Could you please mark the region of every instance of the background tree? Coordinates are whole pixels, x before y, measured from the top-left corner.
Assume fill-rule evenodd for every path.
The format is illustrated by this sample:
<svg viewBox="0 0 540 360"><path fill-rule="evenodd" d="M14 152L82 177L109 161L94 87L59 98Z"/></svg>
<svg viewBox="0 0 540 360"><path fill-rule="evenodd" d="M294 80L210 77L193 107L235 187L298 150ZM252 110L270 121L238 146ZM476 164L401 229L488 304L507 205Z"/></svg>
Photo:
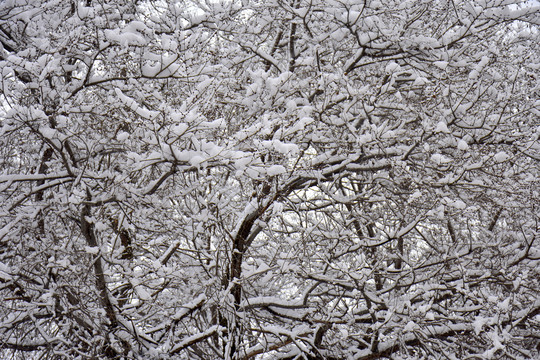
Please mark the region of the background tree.
<svg viewBox="0 0 540 360"><path fill-rule="evenodd" d="M3 93L0 125L0 355L18 358L360 359L395 358L533 358L539 354L539 184L540 134L538 5L517 1L197 1L163 2L10 0L0 3L1 76Z"/></svg>

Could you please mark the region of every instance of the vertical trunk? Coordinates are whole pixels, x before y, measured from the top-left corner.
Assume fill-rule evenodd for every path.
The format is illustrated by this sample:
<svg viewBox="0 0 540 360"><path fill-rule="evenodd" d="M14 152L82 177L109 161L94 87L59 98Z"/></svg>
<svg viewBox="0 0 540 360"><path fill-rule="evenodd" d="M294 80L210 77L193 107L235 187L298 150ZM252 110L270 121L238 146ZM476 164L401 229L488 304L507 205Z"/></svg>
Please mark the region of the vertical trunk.
<svg viewBox="0 0 540 360"><path fill-rule="evenodd" d="M242 297L242 287L239 281L241 277L243 256L246 249L246 240L255 219L249 220L250 216L248 216L242 224L233 242L229 275L229 280L232 284L230 292L234 300L234 312L239 310ZM229 353L230 359L236 359L237 355L238 347L240 343L240 332L239 325L235 321L233 324L229 324L230 338L230 351Z"/></svg>
<svg viewBox="0 0 540 360"><path fill-rule="evenodd" d="M296 47L295 43L297 36L297 24L293 21L291 25L289 37L289 44L288 42L289 50L289 71L294 73L295 63L297 56L295 47ZM296 9L298 9L300 4L296 0L292 0L292 7Z"/></svg>
<svg viewBox="0 0 540 360"><path fill-rule="evenodd" d="M93 259L93 263L96 279L96 286L99 292L101 304L104 307L111 326L116 326L117 322L114 309L109 297L104 273L101 258L99 254L96 254ZM99 246L94 231L94 224L87 219L91 213L89 204L85 204L82 209L80 218L81 224L81 231L86 241L88 246L94 248ZM90 200L90 194L87 189L88 200Z"/></svg>
<svg viewBox="0 0 540 360"><path fill-rule="evenodd" d="M394 263L396 270L398 270L402 269L402 260L404 253L404 242L402 237L401 236L398 240L397 245L397 258L395 259L395 263Z"/></svg>
<svg viewBox="0 0 540 360"><path fill-rule="evenodd" d="M234 300L234 310L239 311L242 298L242 286L239 281L241 277L243 257L246 251L248 250L251 243L261 229L258 225L254 227L255 222L264 212L272 202L271 200L267 205L254 210L244 218L233 241L230 266L227 281L227 286L232 282L230 293ZM230 333L230 359L237 359L238 346L240 345L242 332L241 325L236 322L228 326ZM265 186L262 197L268 194L268 190Z"/></svg>
<svg viewBox="0 0 540 360"><path fill-rule="evenodd" d="M118 326L118 322L115 309L110 299L103 267L101 256L98 252L92 259L95 276L95 282L99 295L101 306L105 309L105 313L109 322L108 330L109 332ZM99 246L94 229L94 224L88 219L91 215L91 207L89 203L83 204L80 216L81 232L85 239L88 246L94 248ZM105 356L108 358L118 358L118 354L109 344L105 349ZM129 353L129 344L125 341L121 341L124 348L124 354ZM87 188L87 201L91 201L91 195L89 190Z"/></svg>

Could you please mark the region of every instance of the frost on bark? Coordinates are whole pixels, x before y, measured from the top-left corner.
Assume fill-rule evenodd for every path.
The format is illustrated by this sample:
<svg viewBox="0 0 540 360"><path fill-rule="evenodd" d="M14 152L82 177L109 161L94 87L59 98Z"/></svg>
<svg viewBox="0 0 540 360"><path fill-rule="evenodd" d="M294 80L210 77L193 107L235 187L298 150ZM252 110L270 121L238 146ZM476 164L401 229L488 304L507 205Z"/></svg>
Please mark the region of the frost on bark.
<svg viewBox="0 0 540 360"><path fill-rule="evenodd" d="M533 1L305 1L36 1L8 0L0 3L0 358L215 359L422 359L426 358L525 359L539 357L539 183L540 173L539 6Z"/></svg>

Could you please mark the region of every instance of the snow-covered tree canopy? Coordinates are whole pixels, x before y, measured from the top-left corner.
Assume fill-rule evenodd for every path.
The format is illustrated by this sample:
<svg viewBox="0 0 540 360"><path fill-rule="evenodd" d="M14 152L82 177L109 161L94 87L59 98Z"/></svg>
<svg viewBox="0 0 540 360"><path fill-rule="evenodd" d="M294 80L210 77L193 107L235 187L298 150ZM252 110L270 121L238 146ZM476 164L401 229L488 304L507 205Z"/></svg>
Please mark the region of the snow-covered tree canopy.
<svg viewBox="0 0 540 360"><path fill-rule="evenodd" d="M0 9L0 357L19 359L463 359L529 359L539 357L540 311L540 43L538 3L506 0L387 0L209 0L205 1L41 0L3 0Z"/></svg>

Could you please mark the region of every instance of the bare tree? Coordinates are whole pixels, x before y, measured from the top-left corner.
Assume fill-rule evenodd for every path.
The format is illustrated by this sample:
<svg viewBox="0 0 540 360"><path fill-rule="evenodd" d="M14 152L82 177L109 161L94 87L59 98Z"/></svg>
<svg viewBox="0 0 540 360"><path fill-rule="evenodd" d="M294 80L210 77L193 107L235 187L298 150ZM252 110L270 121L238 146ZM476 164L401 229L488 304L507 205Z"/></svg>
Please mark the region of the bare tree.
<svg viewBox="0 0 540 360"><path fill-rule="evenodd" d="M0 356L9 358L206 359L454 359L533 358L539 354L539 221L540 135L538 6L531 2L494 0L476 1L192 1L164 2L12 0L0 3L0 63L2 86L0 129Z"/></svg>

